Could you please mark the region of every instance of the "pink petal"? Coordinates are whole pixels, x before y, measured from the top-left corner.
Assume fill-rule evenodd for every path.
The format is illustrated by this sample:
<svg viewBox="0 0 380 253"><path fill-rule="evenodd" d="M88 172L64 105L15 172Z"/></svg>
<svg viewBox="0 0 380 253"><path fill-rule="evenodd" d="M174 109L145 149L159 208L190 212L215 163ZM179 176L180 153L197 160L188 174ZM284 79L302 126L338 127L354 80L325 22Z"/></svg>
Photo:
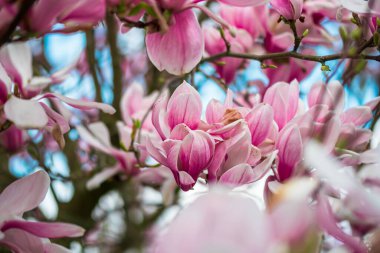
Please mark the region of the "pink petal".
<svg viewBox="0 0 380 253"><path fill-rule="evenodd" d="M207 123L212 124L219 123L223 117L225 109L225 106L218 101L214 99L212 99L207 106L206 111L206 117Z"/></svg>
<svg viewBox="0 0 380 253"><path fill-rule="evenodd" d="M44 251L44 253L71 253L72 251L65 248L57 244L51 243L45 243L43 247Z"/></svg>
<svg viewBox="0 0 380 253"><path fill-rule="evenodd" d="M146 143L146 149L149 155L153 157L156 161L167 167L169 167L167 160L167 158L164 150L160 146L158 142L151 139L152 138L147 138Z"/></svg>
<svg viewBox="0 0 380 253"><path fill-rule="evenodd" d="M168 30L163 34L160 32L148 33L146 37L146 44L148 56L152 62L160 71L165 70L174 75L181 75L190 72L200 61L202 57L204 45L202 32L199 24L192 10L188 9L179 13L174 13Z"/></svg>
<svg viewBox="0 0 380 253"><path fill-rule="evenodd" d="M191 129L196 129L199 124L202 111L202 104L201 99L199 94L191 85L184 81L174 92L168 102L167 108L168 114L168 120L169 126L173 129L177 125L183 123L187 125Z"/></svg>
<svg viewBox="0 0 380 253"><path fill-rule="evenodd" d="M185 137L181 145L179 156L179 169L188 172L195 180L199 175L208 165L214 153L214 143L210 135L202 131L199 130L191 132Z"/></svg>
<svg viewBox="0 0 380 253"><path fill-rule="evenodd" d="M64 117L60 114L51 109L50 107L43 103L40 103L41 105L44 109L46 113L46 114L49 118L49 123L54 125L58 125L60 129L62 134L67 133L70 129L70 127L68 123ZM49 124L48 125L49 127Z"/></svg>
<svg viewBox="0 0 380 253"><path fill-rule="evenodd" d="M280 82L275 84L269 88L266 92L264 96L263 102L270 104L273 108L274 118L280 129L284 127L286 123L290 121L295 115L297 113L299 101L299 95L298 82L294 81L289 84L284 82Z"/></svg>
<svg viewBox="0 0 380 253"><path fill-rule="evenodd" d="M281 181L288 179L293 173L297 164L301 161L302 157L302 152L303 148L301 134L297 125L293 124L288 124L284 129L280 131L276 145L276 146L279 151L278 155L279 157L279 162L277 170L278 174L278 179Z"/></svg>
<svg viewBox="0 0 380 253"><path fill-rule="evenodd" d="M0 63L0 103L3 104L5 103L8 98L8 94L10 93L12 86L12 82L2 65Z"/></svg>
<svg viewBox="0 0 380 253"><path fill-rule="evenodd" d="M253 181L254 175L252 168L249 164L239 164L229 169L220 177L219 182L223 183L228 185L237 186L250 183Z"/></svg>
<svg viewBox="0 0 380 253"><path fill-rule="evenodd" d="M1 229L3 232L9 229L14 229L14 228L23 230L39 237L48 238L53 238L74 237L79 237L83 235L85 231L84 229L78 226L66 223L50 222L52 223L46 222L32 222L20 220L12 220L4 222L4 223Z"/></svg>
<svg viewBox="0 0 380 253"><path fill-rule="evenodd" d="M268 136L269 132L271 131L271 127L273 123L274 116L272 107L267 104L261 104L257 106L246 116L246 120L248 124L251 133L252 139L252 144L256 146L260 145Z"/></svg>
<svg viewBox="0 0 380 253"><path fill-rule="evenodd" d="M344 90L342 85L337 81L332 81L326 85L321 83L316 83L318 84L313 85L308 95L308 101L309 107L312 107L313 105L322 104L328 105L331 110L335 110L339 112L343 111L344 103Z"/></svg>
<svg viewBox="0 0 380 253"><path fill-rule="evenodd" d="M23 230L17 229L8 229L4 234L5 237L1 240L0 239L0 244L2 244L8 247L16 253L37 253L44 252L42 240L40 238L28 233Z"/></svg>
<svg viewBox="0 0 380 253"><path fill-rule="evenodd" d="M101 122L96 122L98 123L93 123L88 126L89 129L87 129L83 126L77 126L77 129L78 133L83 140L90 145L99 150L103 152L109 154L113 152L111 152L112 146L111 148L110 138L108 130L105 125Z"/></svg>
<svg viewBox="0 0 380 253"><path fill-rule="evenodd" d="M227 147L225 143L223 142L216 145L215 152L211 162L208 168L208 180L212 182L217 180L217 175L221 173L218 173L218 172L221 168L226 158Z"/></svg>
<svg viewBox="0 0 380 253"><path fill-rule="evenodd" d="M32 100L26 100L18 98L14 96L10 96L12 97L8 100L4 106L4 111L7 118L20 128L41 128L45 127L48 122L48 117L45 112L45 111L38 101Z"/></svg>
<svg viewBox="0 0 380 253"><path fill-rule="evenodd" d="M92 190L100 187L101 184L112 177L122 171L121 170L118 166L115 167L109 168L105 168L100 172L95 175L87 181L86 186L86 187L88 190Z"/></svg>
<svg viewBox="0 0 380 253"><path fill-rule="evenodd" d="M14 81L20 85L19 87L22 91L23 88L29 81L32 77L32 56L31 51L27 43L23 42L18 42L16 43L11 43L6 46L1 48L0 53L0 61L4 68L8 74Z"/></svg>
<svg viewBox="0 0 380 253"><path fill-rule="evenodd" d="M155 128L163 141L164 140L170 135L170 131L168 123L168 117L166 112L167 102L167 96L161 96L154 105L152 111L152 123Z"/></svg>
<svg viewBox="0 0 380 253"><path fill-rule="evenodd" d="M348 123L352 123L356 126L361 126L363 125L372 119L372 112L369 106L359 106L358 107L354 107L347 110L340 115L340 120L341 118L342 123L346 124Z"/></svg>
<svg viewBox="0 0 380 253"><path fill-rule="evenodd" d="M144 90L142 86L136 83L132 83L126 90L126 91L122 97L120 104L121 113L123 118L124 122L128 123L132 123L132 118L131 120L132 115L138 111L142 102L144 95Z"/></svg>
<svg viewBox="0 0 380 253"><path fill-rule="evenodd" d="M271 0L271 4L276 11L287 19L290 20L296 20L300 17L302 12L303 0Z"/></svg>
<svg viewBox="0 0 380 253"><path fill-rule="evenodd" d="M25 212L33 209L37 207L42 201L44 199L50 184L50 179L48 175L45 171L41 170L23 178L17 180L5 188L0 195L0 214L3 216L12 215L19 215Z"/></svg>
<svg viewBox="0 0 380 253"><path fill-rule="evenodd" d="M277 155L277 151L274 151L264 160L253 168L253 173L252 182L258 181L259 180L263 178L268 172L270 170L273 163Z"/></svg>
<svg viewBox="0 0 380 253"><path fill-rule="evenodd" d="M345 233L340 229L336 223L336 221L330 205L328 201L327 197L320 195L318 199L317 210L317 218L318 222L322 229L335 238L342 242L356 252L363 253L367 252L366 247L361 243L359 239Z"/></svg>
<svg viewBox="0 0 380 253"><path fill-rule="evenodd" d="M47 98L56 98L69 105L75 108L82 110L99 109L106 113L110 114L114 114L116 111L113 107L107 104L95 102L86 101L69 98L56 93L46 93L38 97L38 99Z"/></svg>
<svg viewBox="0 0 380 253"><path fill-rule="evenodd" d="M179 171L179 184L180 188L184 191L188 191L189 190L193 187L196 182L191 175L184 171Z"/></svg>

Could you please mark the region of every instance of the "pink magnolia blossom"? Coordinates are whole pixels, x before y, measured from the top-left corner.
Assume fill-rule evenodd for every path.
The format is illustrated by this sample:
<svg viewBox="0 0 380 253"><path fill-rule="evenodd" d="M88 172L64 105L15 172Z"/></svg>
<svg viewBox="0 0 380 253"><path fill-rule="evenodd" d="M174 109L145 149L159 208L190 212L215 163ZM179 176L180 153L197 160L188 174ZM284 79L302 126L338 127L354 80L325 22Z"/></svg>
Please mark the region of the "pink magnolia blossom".
<svg viewBox="0 0 380 253"><path fill-rule="evenodd" d="M87 188L92 189L99 187L103 182L116 175L122 173L129 175L137 174L138 170L137 166L138 162L135 156L132 152L127 152L113 147L110 140L110 134L106 126L101 121L87 125L87 129L83 126L78 126L77 130L82 139L91 146L96 149L115 158L117 162L116 165L109 168L105 168L87 182ZM121 122L117 125L119 132L121 142L125 148L129 148L131 143L131 136L132 128L124 126ZM146 153L142 152L142 160L146 159ZM144 136L145 141L146 136Z"/></svg>
<svg viewBox="0 0 380 253"><path fill-rule="evenodd" d="M155 128L163 141L156 141L151 138L147 140L146 148L149 154L156 160L171 170L178 185L184 190L188 190L192 188L202 171L207 168L214 153L214 141L209 134L201 130L196 130L201 122L200 120L202 107L200 97L197 91L187 83L183 82L174 92L168 101L165 96L157 100L153 108L152 117L152 121Z"/></svg>
<svg viewBox="0 0 380 253"><path fill-rule="evenodd" d="M148 33L146 37L147 53L152 62L160 71L165 70L172 74L179 75L190 72L194 67L201 60L203 52L204 45L202 32L199 24L192 10L187 10L173 15L168 31L163 34L159 32Z"/></svg>
<svg viewBox="0 0 380 253"><path fill-rule="evenodd" d="M42 93L45 88L50 84L56 81L61 81L63 77L61 73L47 77L34 77L32 73L32 56L30 48L24 43L12 43L1 49L0 54L0 62L3 66L5 71L0 70L0 84L3 88L0 89L1 97L7 97L4 107L5 117L20 128L45 128L54 135L60 135L54 137L62 144L63 139L61 135L67 132L69 128L67 121L62 115L56 112L41 101L45 98L55 99L65 103L75 108L83 110L87 110L96 108L102 110L107 113L113 114L116 110L111 106L96 102L87 102L66 97L56 93ZM18 90L20 94L11 94L12 82L14 87Z"/></svg>
<svg viewBox="0 0 380 253"><path fill-rule="evenodd" d="M277 12L288 20L296 20L300 18L302 13L303 4L303 0L271 0L270 2L272 6Z"/></svg>
<svg viewBox="0 0 380 253"><path fill-rule="evenodd" d="M177 1L170 0L166 1L158 1L158 3L153 3L149 0L148 3L157 4L159 7L173 11L166 30L162 31L161 30L148 32L146 39L147 54L152 62L160 71L165 70L174 75L181 75L190 72L201 60L204 48L204 41L202 32L199 24L191 8L196 8L200 9L213 19L222 24L223 27L230 29L230 26L222 19L218 17L205 7L195 4L201 1ZM266 3L266 0L224 0L220 2L234 6L252 6Z"/></svg>
<svg viewBox="0 0 380 253"><path fill-rule="evenodd" d="M49 222L27 221L22 218L24 212L29 211L37 207L45 197L50 184L50 180L48 174L43 171L38 171L33 174L14 182L4 189L0 195L0 243L15 252L66 252L67 250L60 246L50 242L47 238L78 237L83 235L84 231L82 228L75 225L55 222L47 223Z"/></svg>
<svg viewBox="0 0 380 253"><path fill-rule="evenodd" d="M138 120L142 121L145 115L147 115L142 127L147 130L151 131L154 129L151 118L152 116L151 109L154 103L158 97L158 93L154 92L148 96L144 96L144 90L141 84L136 83L132 83L127 89L122 98L120 103L120 107L122 115L123 120L128 127L133 127L133 120Z"/></svg>

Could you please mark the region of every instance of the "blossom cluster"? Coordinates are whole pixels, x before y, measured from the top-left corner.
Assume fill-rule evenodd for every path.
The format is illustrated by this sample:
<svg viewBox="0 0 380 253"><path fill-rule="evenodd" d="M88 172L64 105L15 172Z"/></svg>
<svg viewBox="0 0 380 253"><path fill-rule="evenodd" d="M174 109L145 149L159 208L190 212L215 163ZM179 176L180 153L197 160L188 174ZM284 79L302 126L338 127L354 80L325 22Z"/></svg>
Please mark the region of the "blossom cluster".
<svg viewBox="0 0 380 253"><path fill-rule="evenodd" d="M259 253L302 253L306 252L353 253L380 253L380 148L378 144L380 111L379 83L380 41L380 0L113 0L0 0L0 246L17 253L95 252L202 253L216 252ZM68 41L77 36L82 43L75 58L59 65L49 58L49 46L55 43L54 52L63 51L64 58L70 58L64 49L71 45L58 45L59 38ZM209 89L223 95L224 99L210 98Z"/></svg>

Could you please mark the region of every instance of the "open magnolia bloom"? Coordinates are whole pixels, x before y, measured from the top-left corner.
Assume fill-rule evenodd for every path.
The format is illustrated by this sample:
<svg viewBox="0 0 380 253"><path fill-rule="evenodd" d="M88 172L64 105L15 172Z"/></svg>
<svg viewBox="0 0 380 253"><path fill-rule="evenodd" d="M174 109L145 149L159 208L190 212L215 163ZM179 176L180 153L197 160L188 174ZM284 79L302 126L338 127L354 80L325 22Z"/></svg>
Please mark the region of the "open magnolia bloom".
<svg viewBox="0 0 380 253"><path fill-rule="evenodd" d="M0 244L5 246L14 252L19 253L35 253L39 252L50 253L70 252L69 250L50 242L48 238L79 237L84 234L84 229L78 226L66 223L48 222L30 221L23 219L23 213L36 208L44 199L50 185L50 179L47 173L41 170L30 175L15 181L3 190L0 195Z"/></svg>
<svg viewBox="0 0 380 253"><path fill-rule="evenodd" d="M81 110L100 109L107 113L113 114L115 110L112 106L105 104L68 98L56 93L44 92L48 85L53 83L63 81L65 74L64 70L49 77L39 77L33 76L32 65L32 56L31 51L26 43L12 43L0 49L0 95L5 115L5 119L11 122L21 129L47 129L62 147L64 144L63 134L69 131L70 127L66 119L43 102L44 99L54 99Z"/></svg>
<svg viewBox="0 0 380 253"><path fill-rule="evenodd" d="M200 25L194 13L191 8L199 8L212 18L227 28L233 30L228 23L218 17L205 7L196 3L201 2L196 0L188 1L183 0L179 1L175 0L158 1L158 6L173 13L167 23L167 27L160 27L158 31L151 31L146 34L146 44L148 56L152 62L160 71L165 70L170 73L176 75L181 75L190 72L200 61L202 57L204 48L204 39ZM245 0L241 1L233 0L220 0L220 2L233 6L245 7L265 4L268 0ZM154 4L154 1L147 2Z"/></svg>

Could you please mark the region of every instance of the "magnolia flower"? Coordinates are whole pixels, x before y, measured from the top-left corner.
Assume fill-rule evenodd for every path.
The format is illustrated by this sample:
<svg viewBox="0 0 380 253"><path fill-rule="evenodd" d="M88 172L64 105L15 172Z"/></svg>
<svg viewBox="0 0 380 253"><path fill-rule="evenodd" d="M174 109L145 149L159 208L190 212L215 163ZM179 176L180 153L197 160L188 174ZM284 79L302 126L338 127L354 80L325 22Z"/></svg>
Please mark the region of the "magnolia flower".
<svg viewBox="0 0 380 253"><path fill-rule="evenodd" d="M204 45L202 32L199 24L192 10L187 10L173 15L171 22L168 29L165 33L156 32L147 34L146 39L147 52L149 57L152 62L160 71L165 70L174 75L179 75L190 72L200 61L202 57Z"/></svg>
<svg viewBox="0 0 380 253"><path fill-rule="evenodd" d="M163 165L169 168L172 172L178 185L184 190L188 190L192 188L202 171L208 167L214 152L214 141L208 133L197 129L201 122L200 120L202 108L201 100L197 91L187 83L183 82L174 92L168 101L165 95L159 98L153 107L152 116L152 121L155 128L160 136L162 141L157 141L151 138L147 138L146 148L149 154L155 159Z"/></svg>
<svg viewBox="0 0 380 253"><path fill-rule="evenodd" d="M226 22L218 17L205 7L195 4L201 1L191 0L187 1L167 0L156 3L149 1L154 5L158 4L159 7L172 11L172 15L165 30L162 26L158 31L150 31L146 36L146 46L148 55L153 64L161 71L165 70L174 75L181 75L190 72L201 60L204 48L204 41L202 32L199 24L191 8L198 8L205 12L206 14L226 28L231 28ZM219 0L224 3L235 6L252 6L266 3L268 0Z"/></svg>
<svg viewBox="0 0 380 253"><path fill-rule="evenodd" d="M123 120L126 125L132 128L134 123L133 122L134 120L138 120L142 121L145 116L145 119L141 128L150 131L154 129L151 118L152 118L151 108L158 97L158 93L154 92L148 96L144 96L144 91L143 86L137 83L132 83L127 89L125 93L124 93L120 102L120 108ZM166 94L166 91L162 92Z"/></svg>
<svg viewBox="0 0 380 253"><path fill-rule="evenodd" d="M63 223L50 222L27 221L22 218L24 212L29 211L37 207L45 197L50 184L50 179L47 173L41 170L21 179L19 179L11 184L2 191L0 195L0 244L5 246L15 252L44 252L48 253L59 252L68 252L68 250L56 244L50 242L47 238L78 237L83 235L84 231L82 228L75 225Z"/></svg>
<svg viewBox="0 0 380 253"><path fill-rule="evenodd" d="M138 174L138 169L136 166L138 162L135 156L132 152L127 152L116 148L112 146L110 139L110 134L107 128L104 123L101 122L92 123L88 125L87 124L87 128L83 126L78 126L77 130L82 140L94 148L110 156L115 158L117 162L113 167L105 168L97 174L87 182L87 189L93 189L99 187L103 182L119 173L124 173L128 175ZM131 143L131 135L132 129L125 126L119 121L118 126L119 133L121 140L121 142L125 148L129 148ZM146 154L142 153L142 159L146 158Z"/></svg>
<svg viewBox="0 0 380 253"><path fill-rule="evenodd" d="M107 113L113 114L116 110L111 106L96 102L87 102L66 97L56 93L42 93L45 88L50 84L54 82L60 82L63 78L63 73L59 73L48 77L34 77L32 71L32 56L30 48L24 43L13 43L3 47L0 51L0 92L1 102L4 103L4 111L6 118L18 127L22 129L35 128L40 129L44 128L51 132L54 137L61 147L65 144L62 135L70 130L67 120L60 114L56 112L42 102L44 98L59 100L71 106L82 110L99 109ZM12 93L12 84L17 93Z"/></svg>

